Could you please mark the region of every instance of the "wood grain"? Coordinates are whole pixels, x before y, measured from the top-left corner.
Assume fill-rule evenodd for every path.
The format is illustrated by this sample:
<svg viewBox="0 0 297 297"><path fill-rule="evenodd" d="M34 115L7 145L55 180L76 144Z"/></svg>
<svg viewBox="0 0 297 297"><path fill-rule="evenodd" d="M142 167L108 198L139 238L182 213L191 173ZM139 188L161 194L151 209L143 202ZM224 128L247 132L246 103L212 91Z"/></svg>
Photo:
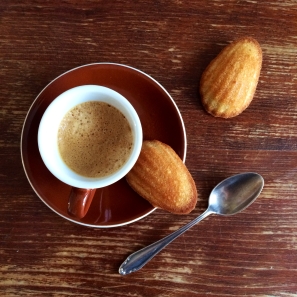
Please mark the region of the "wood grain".
<svg viewBox="0 0 297 297"><path fill-rule="evenodd" d="M10 0L0 2L0 79L1 83L0 102L0 200L0 296L184 296L297 296L297 100L297 2L292 0L276 1L225 1L221 0L207 1L119 1L73 1ZM188 141L187 165L196 183L200 199L195 210L187 216L177 216L158 210L139 222L120 228L95 230L76 225L61 218L44 205L35 194L27 180L22 167L19 145L23 122L31 104L40 91L52 80L69 69L92 62L110 62L127 64L146 72L161 83L173 97L184 119ZM241 115L230 120L218 119L207 114L201 105L198 90L199 79L206 66L228 42L245 35L258 39L263 51L263 65L257 90L253 102ZM205 210L210 190L220 181L230 175L245 171L255 171L263 175L266 186L257 201L245 211L233 217L211 216L175 241L137 273L123 277L118 274L118 267L129 254L177 229Z"/></svg>

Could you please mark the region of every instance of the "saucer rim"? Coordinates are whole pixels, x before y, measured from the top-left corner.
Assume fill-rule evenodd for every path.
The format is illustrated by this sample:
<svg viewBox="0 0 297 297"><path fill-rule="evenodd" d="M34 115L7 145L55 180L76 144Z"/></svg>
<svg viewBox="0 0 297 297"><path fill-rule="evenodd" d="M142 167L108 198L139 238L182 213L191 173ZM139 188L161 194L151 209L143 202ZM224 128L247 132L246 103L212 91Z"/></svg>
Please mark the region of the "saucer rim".
<svg viewBox="0 0 297 297"><path fill-rule="evenodd" d="M180 119L181 124L184 138L184 152L182 158L183 163L185 163L187 150L187 139L185 127L183 119L180 111L177 105L167 90L156 80L151 76L144 72L136 68L124 64L108 62L97 62L93 63L86 64L76 67L64 72L49 82L38 94L30 106L23 123L21 134L20 149L22 165L26 176L29 183L31 187L40 200L48 207L54 212L66 220L79 225L92 228L99 229L105 229L119 227L134 223L135 222L140 220L149 215L157 209L157 207L154 207L149 211L141 216L125 222L117 224L107 225L95 225L77 221L65 216L54 209L41 197L32 184L27 172L24 162L23 151L23 135L26 123L33 107L35 103L43 92L53 83L61 77L71 72L81 68L86 67L100 65L111 65L121 67L128 68L141 74L148 78L160 87L171 101Z"/></svg>

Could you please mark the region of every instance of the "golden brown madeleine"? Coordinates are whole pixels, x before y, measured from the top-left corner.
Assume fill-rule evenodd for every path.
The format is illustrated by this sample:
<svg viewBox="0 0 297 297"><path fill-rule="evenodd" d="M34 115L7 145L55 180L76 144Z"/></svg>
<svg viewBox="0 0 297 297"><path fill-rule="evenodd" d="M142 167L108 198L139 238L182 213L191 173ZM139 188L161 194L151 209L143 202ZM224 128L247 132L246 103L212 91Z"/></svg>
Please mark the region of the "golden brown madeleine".
<svg viewBox="0 0 297 297"><path fill-rule="evenodd" d="M213 59L204 72L200 82L200 93L203 105L207 112L216 117L228 118L236 116L248 107L252 100L258 83L262 62L262 51L258 42L254 39L250 37L243 37L233 42L224 48L214 60Z"/></svg>
<svg viewBox="0 0 297 297"><path fill-rule="evenodd" d="M194 209L197 202L197 192L195 183L187 168L179 157L171 147L157 140L150 141L144 141L140 155L135 165L126 177L128 184L141 196L150 202L154 206L176 214L186 214L190 212Z"/></svg>

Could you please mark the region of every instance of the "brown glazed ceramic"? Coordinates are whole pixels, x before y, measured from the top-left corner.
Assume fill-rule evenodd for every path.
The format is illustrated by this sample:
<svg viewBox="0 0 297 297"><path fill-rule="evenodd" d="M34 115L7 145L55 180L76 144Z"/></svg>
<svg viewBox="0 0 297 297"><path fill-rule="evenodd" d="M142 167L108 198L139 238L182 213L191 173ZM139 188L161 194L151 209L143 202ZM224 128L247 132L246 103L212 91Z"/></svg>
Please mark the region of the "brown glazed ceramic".
<svg viewBox="0 0 297 297"><path fill-rule="evenodd" d="M68 202L68 211L70 215L79 219L81 219L86 215L88 211L94 196L96 192L96 189L84 189L80 188L72 187L70 192L70 196Z"/></svg>
<svg viewBox="0 0 297 297"><path fill-rule="evenodd" d="M178 108L169 94L159 83L144 73L136 69L123 65L108 63L97 63L78 67L63 74L47 85L35 99L27 115L23 128L21 140L21 150L23 165L28 179L35 192L44 203L59 215L73 222L91 227L99 228L120 226L139 220L153 211L154 207L132 190L126 182L125 178L110 186L97 190L86 216L81 219L73 218L67 211L68 203L71 187L63 183L54 177L44 165L39 152L37 142L37 135L39 123L44 112L50 103L59 95L69 89L77 86L90 84L108 87L118 92L130 101L139 115L142 125L144 139L157 139L171 146L184 162L186 154L186 136L183 121Z"/></svg>

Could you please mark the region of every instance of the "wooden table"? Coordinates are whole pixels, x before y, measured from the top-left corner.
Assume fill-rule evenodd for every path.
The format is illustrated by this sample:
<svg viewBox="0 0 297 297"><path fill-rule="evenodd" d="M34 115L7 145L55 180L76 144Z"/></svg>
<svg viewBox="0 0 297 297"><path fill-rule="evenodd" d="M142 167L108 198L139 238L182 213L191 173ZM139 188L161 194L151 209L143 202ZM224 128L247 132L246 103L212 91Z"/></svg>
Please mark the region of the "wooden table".
<svg viewBox="0 0 297 297"><path fill-rule="evenodd" d="M0 5L0 78L1 84L0 135L0 288L1 296L248 296L297 296L297 48L297 1L146 1L73 1L33 1L1 0ZM138 222L122 227L96 230L71 223L54 213L36 196L25 175L20 156L20 139L23 123L30 106L40 91L52 80L69 69L92 62L111 62L125 64L144 71L162 84L174 99L183 117L187 133L188 146L186 164L194 178L200 196L196 209L190 215L180 216L157 210ZM263 64L259 84L253 101L249 108L237 117L227 120L212 117L203 110L198 93L198 84L203 70L225 45L237 38L246 35L252 36L258 40L263 50ZM254 204L240 214L230 217L212 216L193 228L169 246L138 272L127 276L119 276L118 271L119 265L131 253L165 236L188 222L204 211L211 189L221 180L231 175L247 171L259 172L265 179L265 188Z"/></svg>

